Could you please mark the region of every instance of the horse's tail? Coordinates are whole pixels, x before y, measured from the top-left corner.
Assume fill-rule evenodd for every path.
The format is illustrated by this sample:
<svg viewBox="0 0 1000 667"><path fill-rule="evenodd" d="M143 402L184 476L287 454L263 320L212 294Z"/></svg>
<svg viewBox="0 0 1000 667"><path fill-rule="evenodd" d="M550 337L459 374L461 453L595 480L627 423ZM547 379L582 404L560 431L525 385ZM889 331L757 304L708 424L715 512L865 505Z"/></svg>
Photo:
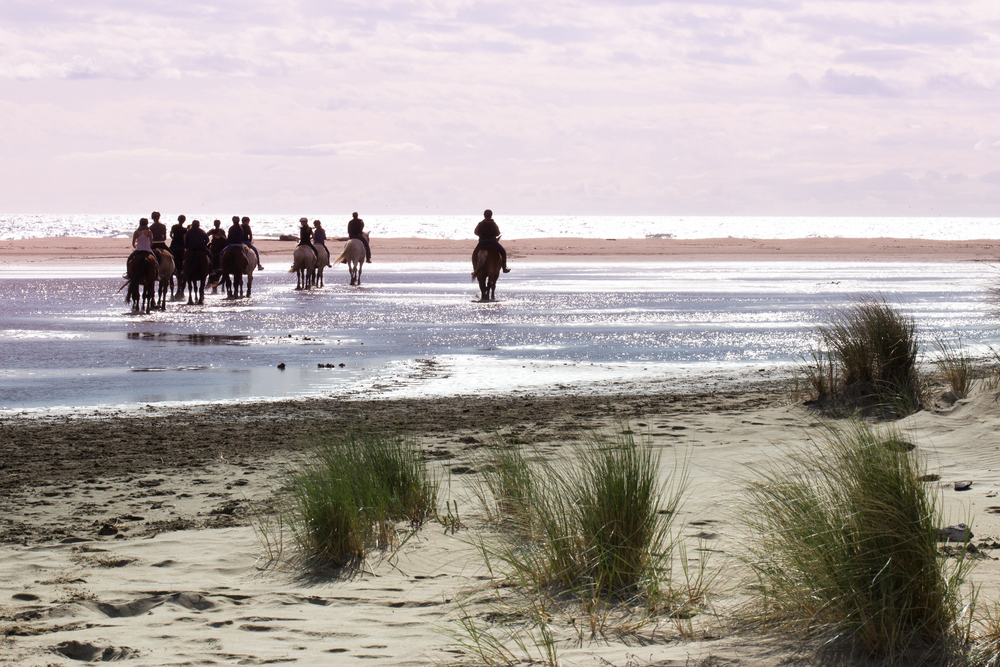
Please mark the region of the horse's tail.
<svg viewBox="0 0 1000 667"><path fill-rule="evenodd" d="M347 249L346 244L344 249L335 259L330 262L332 264L338 264L345 260L347 253Z"/></svg>

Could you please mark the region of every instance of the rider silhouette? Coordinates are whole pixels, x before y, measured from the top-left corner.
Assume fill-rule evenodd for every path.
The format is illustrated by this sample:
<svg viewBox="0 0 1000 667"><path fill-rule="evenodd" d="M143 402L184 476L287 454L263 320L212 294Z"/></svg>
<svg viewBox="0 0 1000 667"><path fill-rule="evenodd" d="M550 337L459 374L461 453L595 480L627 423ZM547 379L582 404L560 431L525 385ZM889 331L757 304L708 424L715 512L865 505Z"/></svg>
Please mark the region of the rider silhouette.
<svg viewBox="0 0 1000 667"><path fill-rule="evenodd" d="M492 246L498 249L502 258L502 269L504 273L509 273L506 262L506 251L498 240L501 234L497 224L492 217L492 211L488 209L484 211L484 219L478 223L474 231L475 235L480 239L475 249Z"/></svg>

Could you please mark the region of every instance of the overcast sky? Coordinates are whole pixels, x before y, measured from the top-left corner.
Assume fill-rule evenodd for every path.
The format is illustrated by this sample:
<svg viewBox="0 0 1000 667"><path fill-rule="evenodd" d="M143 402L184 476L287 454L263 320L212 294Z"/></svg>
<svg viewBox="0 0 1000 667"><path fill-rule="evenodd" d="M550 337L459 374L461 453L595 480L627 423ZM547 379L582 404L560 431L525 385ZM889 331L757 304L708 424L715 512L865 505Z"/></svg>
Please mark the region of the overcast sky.
<svg viewBox="0 0 1000 667"><path fill-rule="evenodd" d="M0 213L89 213L236 208L257 213L335 212L476 214L487 206L506 214L996 215L1000 209L1000 4L995 0L815 1L770 0L486 2L453 0L379 2L243 0L1 0L0 5Z"/></svg>

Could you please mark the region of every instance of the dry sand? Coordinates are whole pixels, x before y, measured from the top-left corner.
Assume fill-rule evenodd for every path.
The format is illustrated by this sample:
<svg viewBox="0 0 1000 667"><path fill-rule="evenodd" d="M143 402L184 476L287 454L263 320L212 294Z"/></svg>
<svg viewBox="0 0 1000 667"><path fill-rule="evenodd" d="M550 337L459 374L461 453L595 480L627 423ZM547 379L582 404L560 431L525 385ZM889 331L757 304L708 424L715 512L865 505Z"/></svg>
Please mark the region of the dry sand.
<svg viewBox="0 0 1000 667"><path fill-rule="evenodd" d="M512 267L519 261L545 262L556 261L793 261L895 261L928 262L994 261L1000 256L1000 240L937 241L881 238L873 239L819 238L780 240L738 239L733 238L686 240L662 239L604 239L548 238L544 239L502 239ZM0 265L44 262L52 258L86 264L123 263L131 249L129 239L61 238L0 241ZM475 241L375 237L371 241L374 262L423 261L470 261ZM256 242L263 265L289 262L295 243L264 239ZM335 250L344 239L329 239L328 246Z"/></svg>
<svg viewBox="0 0 1000 667"><path fill-rule="evenodd" d="M823 435L819 417L778 387L749 383L743 391L721 394L342 402L318 400L154 413L144 418L110 414L94 418L3 421L0 463L3 520L0 549L0 655L23 665L80 664L64 656L126 659L133 665L198 664L448 664L458 659L450 632L463 605L474 614L486 614L493 594L489 574L469 540L486 528L470 489L478 476L476 452L496 429L510 432L555 457L570 455L580 427L616 428L623 420L663 450L665 469L687 458L692 480L681 520L695 560L710 554L709 567L723 571L713 605L724 619L746 592L737 560L744 534L739 489L747 468ZM389 427L404 427L419 437L429 460L444 479L444 498L456 501L463 526L455 535L436 522L429 523L397 553L373 558L364 572L342 577L305 577L288 563L271 563L267 547L249 525L255 511L266 512L286 465L297 460L313 435L336 431L358 418ZM1000 532L1000 440L1000 404L994 391L984 391L939 411L923 411L901 423L934 472L954 523L975 516L975 542L985 547L974 579L983 584L982 600L997 599L1000 570L991 548ZM772 665L794 656L795 646L765 638L729 633L724 624L706 615L695 620L696 637L684 638L667 618L628 637L606 636L575 643L564 630L563 664L597 665L710 664ZM974 481L970 491L953 491L957 480Z"/></svg>
<svg viewBox="0 0 1000 667"><path fill-rule="evenodd" d="M730 616L747 590L738 561L746 532L741 516L740 483L751 466L823 435L821 420L806 407L791 403L785 387L746 379L738 392L639 396L576 396L350 402L307 400L169 411L151 408L145 417L114 413L66 418L0 419L0 662L28 665L71 665L83 660L125 659L129 665L266 664L440 665L460 660L449 632L463 608L482 616L493 593L488 572L469 540L486 528L470 490L478 476L476 454L493 431L504 430L556 457L570 455L580 427L614 428L624 420L664 452L664 464L687 459L692 482L681 520L693 560L711 555L707 567L722 572L713 605L721 620ZM419 438L464 526L456 535L431 521L397 553L373 557L365 571L350 576L307 579L285 561L274 562L251 525L255 512L266 514L283 472L319 434L338 431L354 420L407 430ZM980 390L975 396L939 410L925 410L901 422L939 480L952 523L975 518L974 532L984 556L973 578L982 585L981 601L1000 598L1000 567L994 557L1000 528L1000 402L995 391ZM535 239L506 242L513 260L840 259L918 261L991 261L995 243L820 239L800 241L608 241ZM633 635L607 635L576 642L555 622L565 665L777 665L796 655L794 644L730 632L722 621L703 614L695 620L695 637L684 637L674 622L664 618ZM0 243L0 267L41 262L53 254L79 266L122 261L129 248L124 240L51 239ZM375 261L468 259L471 242L374 239ZM264 263L286 260L292 244L263 240ZM959 479L974 482L970 491L952 490Z"/></svg>

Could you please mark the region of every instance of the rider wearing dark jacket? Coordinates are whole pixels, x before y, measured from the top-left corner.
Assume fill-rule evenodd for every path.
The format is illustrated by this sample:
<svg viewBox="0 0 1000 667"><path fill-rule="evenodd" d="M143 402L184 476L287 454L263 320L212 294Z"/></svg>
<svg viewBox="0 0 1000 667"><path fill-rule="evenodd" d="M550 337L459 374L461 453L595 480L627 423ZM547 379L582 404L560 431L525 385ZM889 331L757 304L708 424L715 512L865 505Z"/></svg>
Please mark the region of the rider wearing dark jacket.
<svg viewBox="0 0 1000 667"><path fill-rule="evenodd" d="M232 216L232 224L228 231L227 238L230 245L242 245L246 239L241 225L239 216Z"/></svg>
<svg viewBox="0 0 1000 667"><path fill-rule="evenodd" d="M484 211L484 219L478 223L474 231L475 235L479 238L479 242L476 247L477 250L482 247L493 246L499 250L502 258L502 268L504 273L508 273L511 269L507 268L506 259L506 251L498 240L501 234L497 224L492 218L492 211L488 209Z"/></svg>
<svg viewBox="0 0 1000 667"><path fill-rule="evenodd" d="M257 270L263 270L263 267L260 262L259 253L255 246L252 243L253 235L250 226L250 218L245 216L241 220L241 228L244 234L244 239L243 244L251 248L256 256L257 262Z"/></svg>
<svg viewBox="0 0 1000 667"><path fill-rule="evenodd" d="M178 273L181 268L183 260L185 235L187 230L184 225L186 218L183 214L178 216L178 222L171 227L170 234L171 242L169 250L173 256Z"/></svg>
<svg viewBox="0 0 1000 667"><path fill-rule="evenodd" d="M299 245L309 247L314 253L318 260L318 253L312 242L312 232L307 218L300 218L300 234Z"/></svg>
<svg viewBox="0 0 1000 667"><path fill-rule="evenodd" d="M360 240L364 245L366 253L366 262L371 264L371 253L368 239L363 233L364 225L364 221L358 217L358 213L354 211L352 220L349 221L347 229L349 238Z"/></svg>

